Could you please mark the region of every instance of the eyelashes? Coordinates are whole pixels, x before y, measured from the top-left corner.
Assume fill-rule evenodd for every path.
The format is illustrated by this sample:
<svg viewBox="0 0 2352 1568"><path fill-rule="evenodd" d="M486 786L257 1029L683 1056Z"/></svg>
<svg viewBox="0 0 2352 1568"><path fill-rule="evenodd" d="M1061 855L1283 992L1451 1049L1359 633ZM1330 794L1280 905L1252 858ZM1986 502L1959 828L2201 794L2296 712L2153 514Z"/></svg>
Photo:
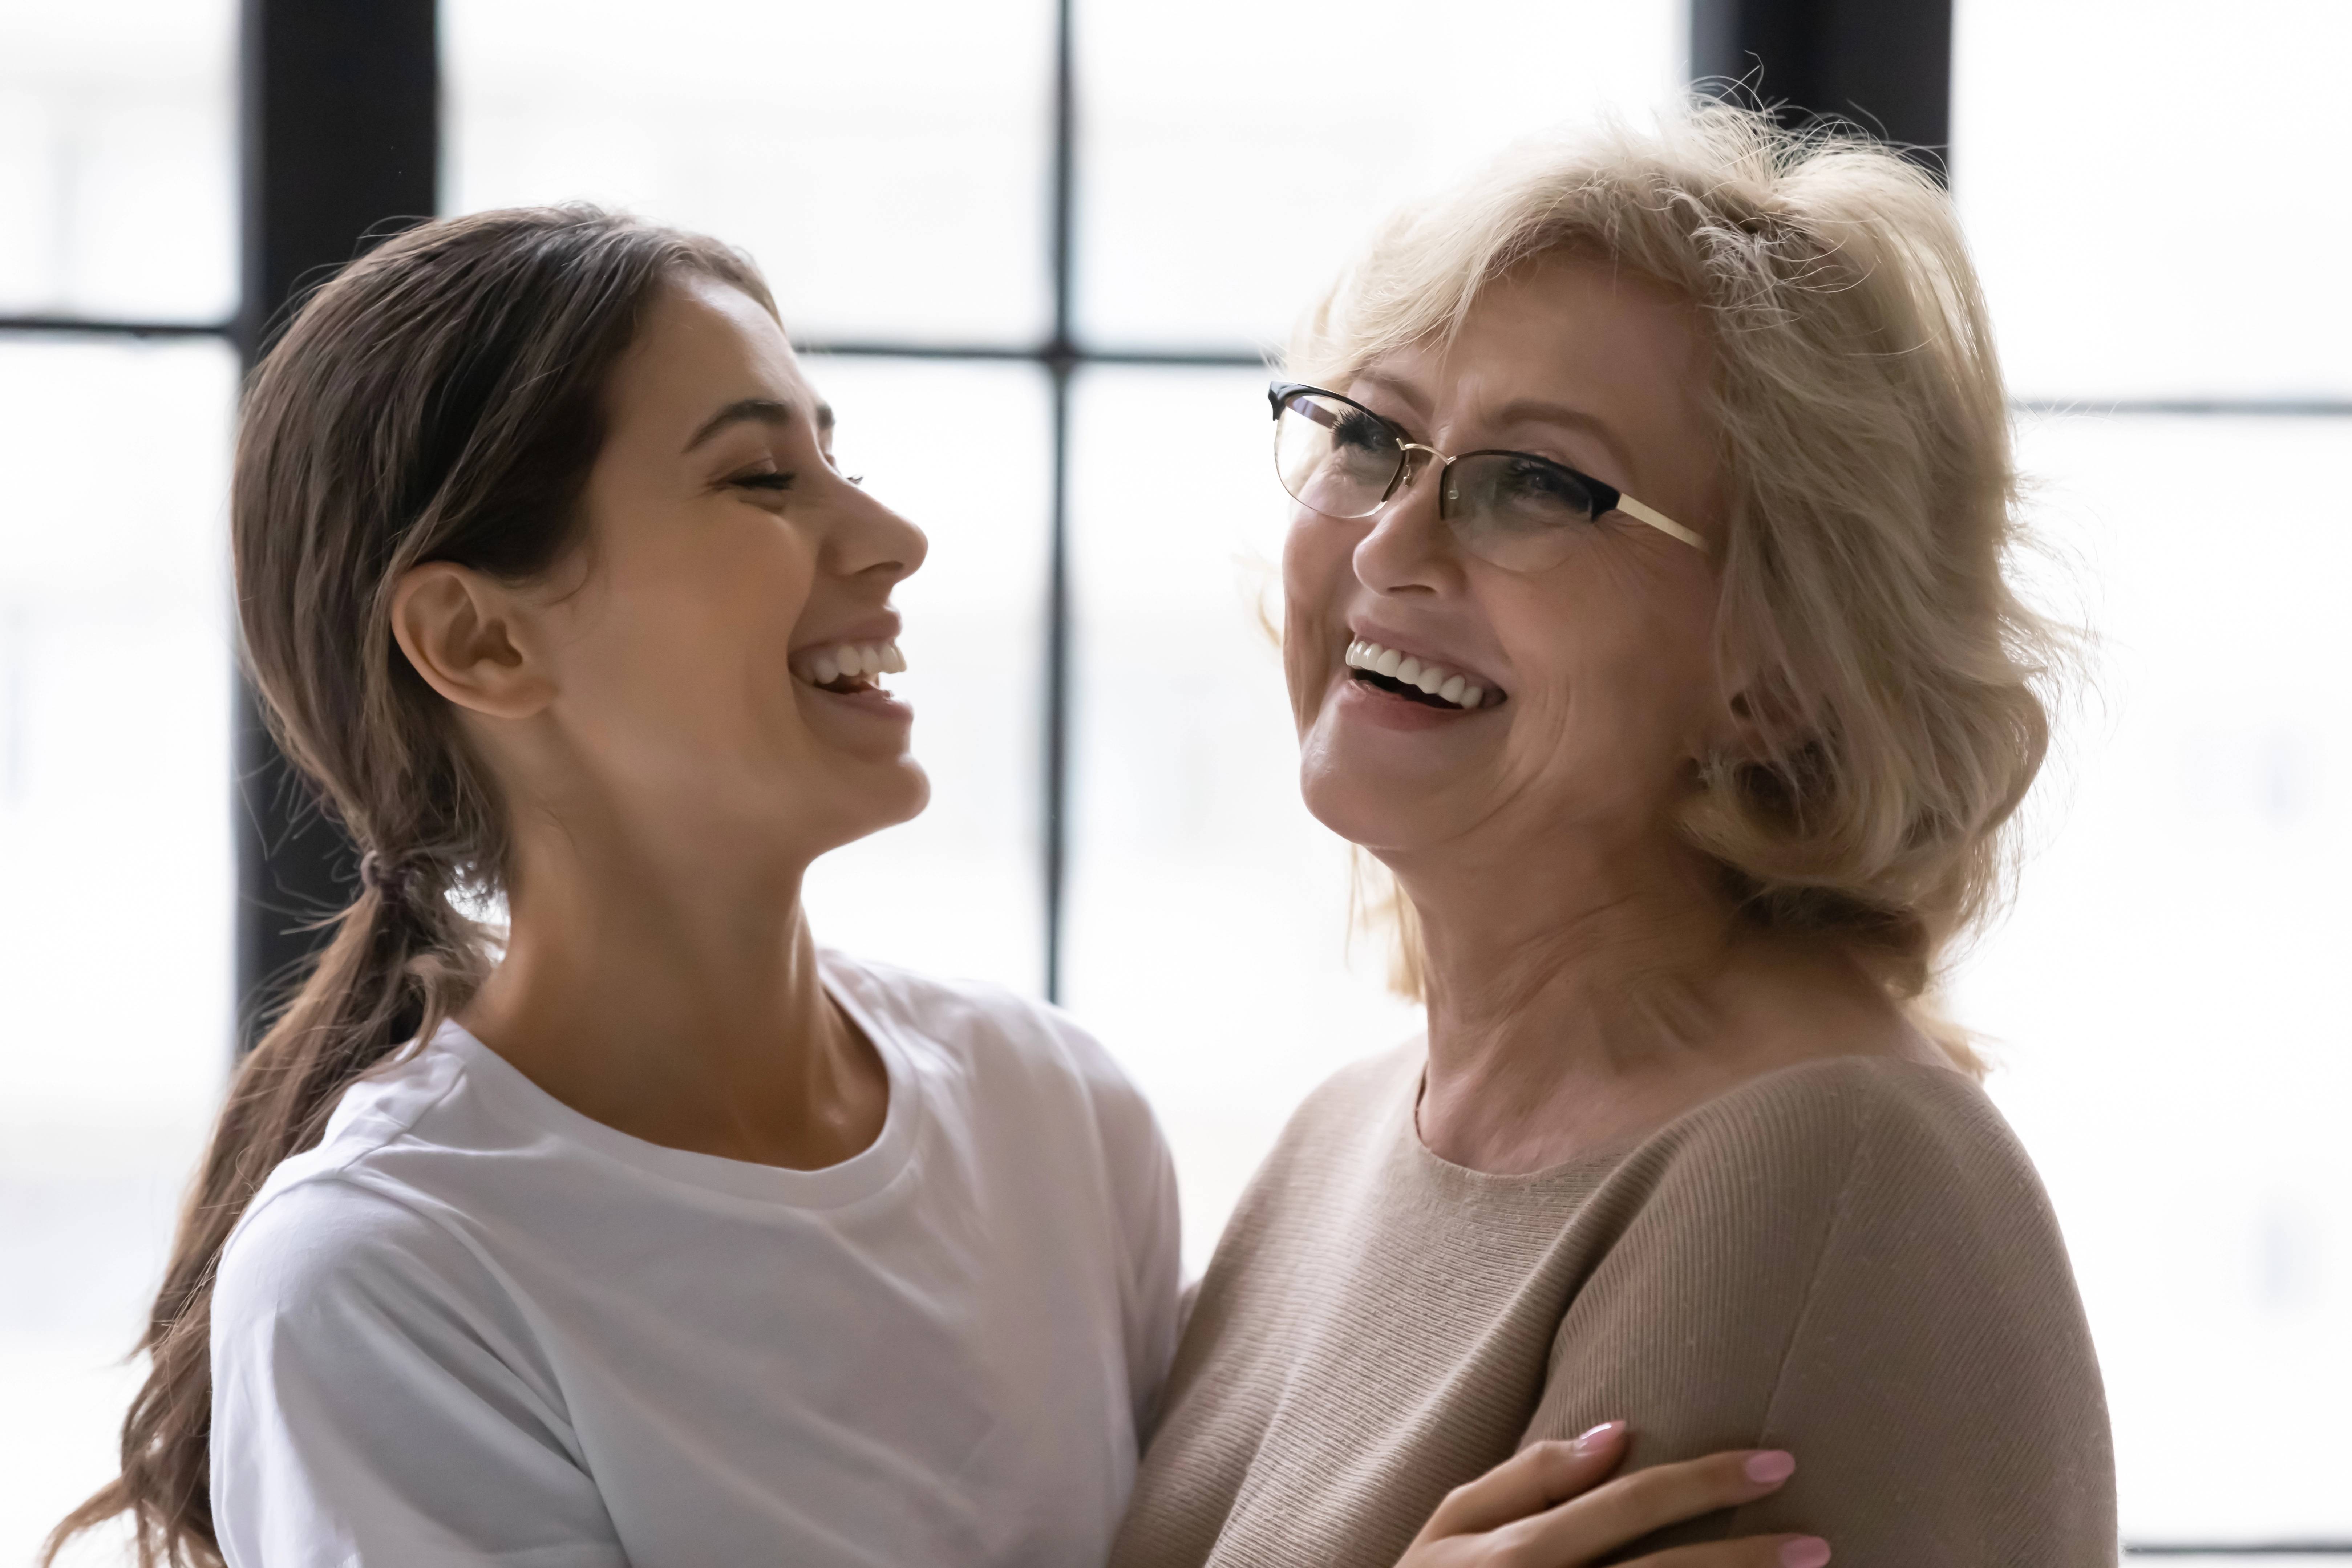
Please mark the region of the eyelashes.
<svg viewBox="0 0 2352 1568"><path fill-rule="evenodd" d="M730 487L751 489L774 493L787 492L795 488L796 476L791 472L774 471L760 471L737 476L724 482ZM841 477L850 485L862 488L865 479L863 475L845 474Z"/></svg>

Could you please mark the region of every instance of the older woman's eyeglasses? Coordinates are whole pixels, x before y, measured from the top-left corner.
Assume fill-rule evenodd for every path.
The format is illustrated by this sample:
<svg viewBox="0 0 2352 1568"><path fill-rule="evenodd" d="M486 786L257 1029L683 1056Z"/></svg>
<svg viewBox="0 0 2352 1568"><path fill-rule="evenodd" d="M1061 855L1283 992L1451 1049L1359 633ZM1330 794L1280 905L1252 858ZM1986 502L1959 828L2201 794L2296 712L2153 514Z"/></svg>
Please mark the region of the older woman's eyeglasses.
<svg viewBox="0 0 2352 1568"><path fill-rule="evenodd" d="M1596 478L1533 454L1486 449L1452 457L1409 439L1398 426L1362 405L1334 393L1299 384L1276 383L1268 390L1276 424L1276 470L1286 491L1301 504L1328 516L1345 520L1370 516L1412 482L1416 468L1434 461L1439 478L1439 514L1465 550L1509 572L1535 572L1556 565L1572 551L1579 533L1610 512L1619 512L1704 552L1704 538Z"/></svg>

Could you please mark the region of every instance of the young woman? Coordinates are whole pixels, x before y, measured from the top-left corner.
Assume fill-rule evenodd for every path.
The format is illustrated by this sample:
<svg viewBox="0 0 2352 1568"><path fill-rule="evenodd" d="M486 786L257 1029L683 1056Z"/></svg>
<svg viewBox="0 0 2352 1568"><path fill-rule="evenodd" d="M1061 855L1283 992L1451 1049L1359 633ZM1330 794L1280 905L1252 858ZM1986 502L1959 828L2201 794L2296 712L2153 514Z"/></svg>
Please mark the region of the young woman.
<svg viewBox="0 0 2352 1568"><path fill-rule="evenodd" d="M1149 1110L1097 1044L1047 1007L820 951L798 900L815 856L918 813L928 789L882 676L902 668L890 591L922 562L924 537L835 468L829 412L802 377L760 278L721 246L587 210L491 213L413 230L357 262L311 300L254 379L239 445L233 508L238 602L251 668L281 741L362 847L362 889L309 980L236 1075L145 1342L154 1367L126 1423L122 1474L59 1531L130 1513L143 1560L306 1564L1101 1564L1177 1331L1177 1217L1169 1160ZM1584 1562L1668 1520L1763 1495L1788 1475L1786 1455L1727 1454L1601 1485L1625 1435L1617 1426L1534 1448L1450 1500L1407 1557L1415 1565ZM499 941L459 911L497 897L510 917Z"/></svg>

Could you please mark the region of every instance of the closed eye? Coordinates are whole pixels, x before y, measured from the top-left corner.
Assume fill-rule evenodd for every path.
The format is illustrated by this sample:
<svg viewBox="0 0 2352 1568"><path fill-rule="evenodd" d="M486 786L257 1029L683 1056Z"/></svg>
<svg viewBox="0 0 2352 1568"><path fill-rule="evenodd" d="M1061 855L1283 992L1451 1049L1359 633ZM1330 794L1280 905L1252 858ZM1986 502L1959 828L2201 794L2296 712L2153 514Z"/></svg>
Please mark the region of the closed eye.
<svg viewBox="0 0 2352 1568"><path fill-rule="evenodd" d="M789 490L793 487L794 476L788 472L766 471L740 475L728 481L732 486L778 492Z"/></svg>

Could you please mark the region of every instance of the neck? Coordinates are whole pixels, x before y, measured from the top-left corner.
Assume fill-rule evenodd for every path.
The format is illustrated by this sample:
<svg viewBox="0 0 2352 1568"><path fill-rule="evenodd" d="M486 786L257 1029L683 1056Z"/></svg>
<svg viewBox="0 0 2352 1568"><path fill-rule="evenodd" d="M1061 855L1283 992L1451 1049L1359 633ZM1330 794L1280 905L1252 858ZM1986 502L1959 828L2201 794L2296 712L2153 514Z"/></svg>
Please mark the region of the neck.
<svg viewBox="0 0 2352 1568"><path fill-rule="evenodd" d="M463 1016L467 1026L548 1091L585 1114L654 1142L763 1163L813 1168L847 1158L877 1132L887 1084L872 1048L825 996L799 892L808 858L782 851L763 855L737 834L639 830L648 815L572 812L564 819L526 818L518 834L509 898L510 934L502 961Z"/></svg>
<svg viewBox="0 0 2352 1568"><path fill-rule="evenodd" d="M1674 845L1604 849L1570 844L1515 848L1496 857L1401 858L1394 865L1422 925L1428 1023L1428 1058L1419 1121L1423 1142L1442 1157L1485 1171L1528 1171L1611 1146L1643 1130L1667 1106L1721 1071L1748 944L1736 914L1696 857Z"/></svg>

